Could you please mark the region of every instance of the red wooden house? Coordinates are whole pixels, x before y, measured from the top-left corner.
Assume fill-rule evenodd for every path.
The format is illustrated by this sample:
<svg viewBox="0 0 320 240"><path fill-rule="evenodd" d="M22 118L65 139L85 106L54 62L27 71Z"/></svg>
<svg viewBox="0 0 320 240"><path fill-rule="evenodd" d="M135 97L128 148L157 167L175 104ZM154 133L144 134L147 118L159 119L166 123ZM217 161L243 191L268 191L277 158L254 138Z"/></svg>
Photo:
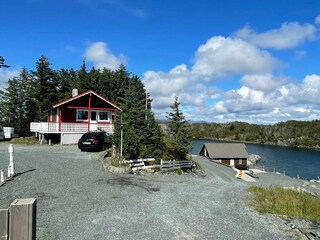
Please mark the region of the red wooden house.
<svg viewBox="0 0 320 240"><path fill-rule="evenodd" d="M53 105L51 109L48 112L48 117L47 122L32 122L30 125L31 132L35 132L39 139L40 140L60 137L60 144L70 144L77 143L82 134L89 131L103 130L112 135L114 128L113 122L114 122L116 112L123 110L121 108L105 98L91 90L78 94L77 90L73 90L71 98Z"/></svg>

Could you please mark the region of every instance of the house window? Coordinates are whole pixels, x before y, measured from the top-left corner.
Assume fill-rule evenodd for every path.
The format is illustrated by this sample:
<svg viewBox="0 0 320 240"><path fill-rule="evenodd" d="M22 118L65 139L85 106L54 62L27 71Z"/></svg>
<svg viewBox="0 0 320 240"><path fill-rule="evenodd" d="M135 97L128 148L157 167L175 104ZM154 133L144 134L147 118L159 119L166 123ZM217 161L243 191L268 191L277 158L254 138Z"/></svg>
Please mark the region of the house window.
<svg viewBox="0 0 320 240"><path fill-rule="evenodd" d="M87 121L88 119L88 111L84 110L77 110L77 121Z"/></svg>
<svg viewBox="0 0 320 240"><path fill-rule="evenodd" d="M109 121L109 112L105 111L100 111L99 114L99 121Z"/></svg>
<svg viewBox="0 0 320 240"><path fill-rule="evenodd" d="M91 118L90 120L94 122L96 121L101 122L109 122L111 121L110 116L110 112L108 111L91 111L91 115L90 113ZM77 110L77 121L88 121L88 110Z"/></svg>
<svg viewBox="0 0 320 240"><path fill-rule="evenodd" d="M238 161L239 165L242 165L242 159L239 159L239 163Z"/></svg>

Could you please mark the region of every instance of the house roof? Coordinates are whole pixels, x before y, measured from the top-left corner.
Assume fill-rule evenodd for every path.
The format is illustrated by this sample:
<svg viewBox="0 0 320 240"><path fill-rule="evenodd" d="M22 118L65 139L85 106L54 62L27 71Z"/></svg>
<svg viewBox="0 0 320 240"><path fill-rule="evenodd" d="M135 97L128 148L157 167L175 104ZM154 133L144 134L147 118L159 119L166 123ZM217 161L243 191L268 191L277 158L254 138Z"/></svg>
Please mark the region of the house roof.
<svg viewBox="0 0 320 240"><path fill-rule="evenodd" d="M75 100L80 98L86 95L91 94L95 95L96 96L102 100L106 102L117 109L121 111L123 110L118 106L112 102L103 97L95 92L91 90L89 90L85 92L77 95L68 99L58 103L54 105L53 104L53 108L56 108L60 106Z"/></svg>
<svg viewBox="0 0 320 240"><path fill-rule="evenodd" d="M209 158L215 159L219 159L228 158L230 159L235 158L248 158L248 153L247 153L245 144L241 143L205 143L202 148L200 152L201 154L203 151L205 147Z"/></svg>

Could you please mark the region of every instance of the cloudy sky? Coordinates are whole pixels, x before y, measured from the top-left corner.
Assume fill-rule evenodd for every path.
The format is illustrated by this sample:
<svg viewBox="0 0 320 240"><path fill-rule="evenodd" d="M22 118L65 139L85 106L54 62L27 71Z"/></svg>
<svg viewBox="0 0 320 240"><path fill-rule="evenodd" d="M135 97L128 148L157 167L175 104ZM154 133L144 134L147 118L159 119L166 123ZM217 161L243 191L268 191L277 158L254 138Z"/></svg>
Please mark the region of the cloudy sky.
<svg viewBox="0 0 320 240"><path fill-rule="evenodd" d="M0 8L1 23L0 28L0 56L4 56L7 64L12 66L8 69L0 69L0 87L4 86L9 77L16 76L23 65L31 70L35 68L35 63L41 55L45 55L52 64L52 69L71 68L78 69L84 59L90 67L116 69L121 63L126 65L127 69L141 78L153 100L153 109L157 117L163 119L175 96L179 97L183 111L188 120L215 122L244 121L253 123L266 124L289 120L307 120L320 119L320 0L280 0L276 1L254 0L164 0L158 1L134 0L12 0L1 1Z"/></svg>

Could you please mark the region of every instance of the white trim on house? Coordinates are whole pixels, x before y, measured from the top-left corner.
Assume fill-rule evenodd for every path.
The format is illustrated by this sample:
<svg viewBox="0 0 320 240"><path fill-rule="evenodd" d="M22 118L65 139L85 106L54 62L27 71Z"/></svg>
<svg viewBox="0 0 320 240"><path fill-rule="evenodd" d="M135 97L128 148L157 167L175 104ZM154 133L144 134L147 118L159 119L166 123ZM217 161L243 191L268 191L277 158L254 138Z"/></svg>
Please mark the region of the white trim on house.
<svg viewBox="0 0 320 240"><path fill-rule="evenodd" d="M57 107L56 116L56 123L59 123L59 113L60 109L58 108Z"/></svg>
<svg viewBox="0 0 320 240"><path fill-rule="evenodd" d="M122 111L122 109L118 106L105 98L100 95L96 93L91 90L88 91L83 93L70 98L66 100L61 102L54 105L53 104L53 108L59 107L60 106L64 104L74 100L82 97L89 94L92 94L96 96L102 100L106 102L112 106L120 111Z"/></svg>
<svg viewBox="0 0 320 240"><path fill-rule="evenodd" d="M112 123L111 111L97 110L90 110L91 111L91 115L90 113L91 119L89 120L93 123L102 122L108 123ZM88 122L88 116L89 116L88 112L89 110L79 109L77 109L76 112L76 121L79 122ZM80 119L78 113L81 112L87 112L86 118ZM101 119L101 117L100 113L106 113L107 119ZM96 114L96 120L93 120L92 117L92 112L95 112Z"/></svg>

